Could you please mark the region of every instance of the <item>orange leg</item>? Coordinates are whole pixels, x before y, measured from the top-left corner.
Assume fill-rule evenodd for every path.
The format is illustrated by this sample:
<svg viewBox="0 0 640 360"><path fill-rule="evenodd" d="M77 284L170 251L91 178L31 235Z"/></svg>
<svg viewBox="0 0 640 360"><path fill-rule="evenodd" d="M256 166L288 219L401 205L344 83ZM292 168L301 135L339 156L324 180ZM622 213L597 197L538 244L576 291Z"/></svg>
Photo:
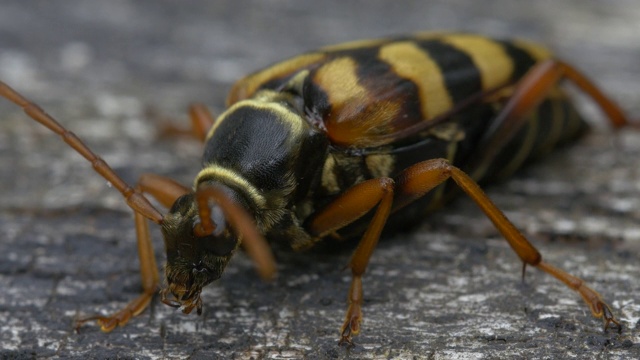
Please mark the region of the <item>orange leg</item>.
<svg viewBox="0 0 640 360"><path fill-rule="evenodd" d="M352 256L349 266L352 272L352 281L348 298L348 308L342 328L340 344L351 344L351 337L359 333L362 316L361 308L363 300L362 277L379 239L380 235L390 213L393 200L393 180L389 178L381 178L365 181L354 186L342 194L326 207L314 215L309 224L309 230L313 236L324 237L362 217L376 207L375 214Z"/></svg>
<svg viewBox="0 0 640 360"><path fill-rule="evenodd" d="M358 334L362 317L361 309L363 298L362 277L384 226L390 213L410 204L450 178L473 200L493 223L525 265L533 266L553 276L581 295L589 307L594 317L604 319L606 329L612 322L620 328L620 324L614 317L608 305L603 301L598 293L586 285L584 281L543 261L538 251L490 200L473 179L444 159L434 159L421 162L406 169L394 181L388 178L367 180L354 186L342 194L330 204L312 216L308 224L308 232L319 238L326 236L354 222L375 208L375 213L356 249L349 264L353 277L348 299L349 305L341 332L340 344L351 344L351 337Z"/></svg>
<svg viewBox="0 0 640 360"><path fill-rule="evenodd" d="M420 197L449 178L453 179L456 183L480 208L493 223L523 262L524 266L528 265L533 266L553 276L564 283L570 288L580 294L589 307L594 317L603 318L606 330L611 322L621 328L620 324L614 317L608 305L603 301L598 293L586 285L584 281L543 261L541 255L537 250L490 200L473 179L459 169L451 165L444 159L433 159L416 164L403 171L397 180L397 193L394 211Z"/></svg>
<svg viewBox="0 0 640 360"><path fill-rule="evenodd" d="M209 129L214 125L215 119L209 110L206 106L202 104L197 103L193 104L189 107L189 114L192 124L193 133L196 138L204 142Z"/></svg>
<svg viewBox="0 0 640 360"><path fill-rule="evenodd" d="M155 198L160 204L166 208L170 208L176 200L177 198L190 192L191 190L187 187L170 178L159 175L147 173L149 174L142 174L138 181L137 186L142 192L149 194Z"/></svg>
<svg viewBox="0 0 640 360"><path fill-rule="evenodd" d="M131 318L139 314L147 308L151 300L158 290L160 281L147 220L143 216L136 212L135 219L138 252L143 293L129 303L121 310L109 316L95 316L81 319L76 322L76 330L86 322L96 320L103 332L111 332L115 327L125 325ZM189 189L168 178L153 174L144 174L140 178L136 187L140 192L147 193L154 197L163 205L169 207L180 196L188 193Z"/></svg>
<svg viewBox="0 0 640 360"><path fill-rule="evenodd" d="M170 136L181 135L190 135L203 142L205 141L208 132L215 122L215 119L209 110L204 104L196 103L189 106L189 115L191 122L191 129L185 129L181 127L177 127L171 124L166 124L163 128L161 132L162 135Z"/></svg>
<svg viewBox="0 0 640 360"><path fill-rule="evenodd" d="M144 191L157 198L164 204L169 202L188 190L172 180L155 175L148 175L141 177L140 181L134 188L129 185L103 160L98 156L73 133L64 127L37 105L24 97L4 83L0 81L0 96L5 98L21 107L28 116L57 134L72 148L92 164L93 169L121 193L129 207L134 211L137 237L138 250L141 267L141 275L144 292L122 310L110 317L95 317L78 321L78 326L89 320L97 320L103 331L110 331L118 325L123 325L132 317L143 311L148 305L159 284L159 278L153 250L151 242L147 220L162 224L163 216L148 200L143 194Z"/></svg>
<svg viewBox="0 0 640 360"><path fill-rule="evenodd" d="M515 86L513 93L496 119L480 147L482 151L478 151L480 155L474 165L488 164L528 121L528 116L549 94L562 80L566 79L570 81L595 101L607 117L610 123L616 128L632 125L638 126L629 120L617 104L601 92L599 88L584 75L572 66L559 60L549 59L534 66Z"/></svg>

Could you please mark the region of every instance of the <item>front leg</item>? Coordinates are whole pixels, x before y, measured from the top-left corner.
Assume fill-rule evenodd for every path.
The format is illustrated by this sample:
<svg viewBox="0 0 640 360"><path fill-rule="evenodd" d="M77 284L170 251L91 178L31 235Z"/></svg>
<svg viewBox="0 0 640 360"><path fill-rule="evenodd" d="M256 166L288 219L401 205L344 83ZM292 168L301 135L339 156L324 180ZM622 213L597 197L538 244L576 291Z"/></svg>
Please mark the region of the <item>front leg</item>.
<svg viewBox="0 0 640 360"><path fill-rule="evenodd" d="M76 322L76 329L89 321L96 321L103 332L110 332L118 326L123 326L133 317L138 315L147 308L152 298L157 292L159 285L159 277L147 219L138 212L134 211L138 252L143 292L119 311L109 316L99 315L81 319ZM189 189L168 178L153 174L143 174L136 185L137 191L151 195L163 205L169 207L180 196L189 192Z"/></svg>

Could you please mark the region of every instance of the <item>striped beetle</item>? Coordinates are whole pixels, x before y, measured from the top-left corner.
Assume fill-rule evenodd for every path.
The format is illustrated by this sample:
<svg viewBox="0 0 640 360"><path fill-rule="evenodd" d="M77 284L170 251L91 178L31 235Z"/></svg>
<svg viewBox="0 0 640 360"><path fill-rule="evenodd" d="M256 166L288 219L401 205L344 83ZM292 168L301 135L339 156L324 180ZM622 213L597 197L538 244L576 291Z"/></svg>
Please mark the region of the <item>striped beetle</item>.
<svg viewBox="0 0 640 360"><path fill-rule="evenodd" d="M91 163L95 171L117 188L135 214L143 293L116 314L82 319L79 324L95 319L104 331L111 331L145 309L160 285L148 228L148 219L162 227L167 257L165 272L167 285L161 292L163 302L186 313L202 311L201 288L219 278L233 255L242 244L264 279L272 278L276 266L267 241L284 241L295 251L307 249L322 240L361 237L348 266L353 275L340 342L349 344L361 328L363 294L362 277L384 227L399 227L422 219L427 212L442 205L460 189L474 201L499 230L523 262L523 272L529 264L557 278L582 296L595 317L604 319L605 329L612 323L620 327L609 306L584 281L543 261L541 255L479 188L478 183L507 177L529 160L581 135L587 127L558 83L565 78L575 84L599 105L615 128L630 124L621 110L574 67L554 58L546 48L522 40L497 40L473 34L455 33L420 33L412 36L354 42L325 48L288 59L247 76L234 84L227 101L228 109L215 120L203 105L191 106L192 133L204 142L203 165L191 189L161 175L143 174L135 186L128 185L109 166L73 134L29 100L0 81L0 95L22 107L28 115L54 132ZM147 200L147 194L171 210L164 216Z"/></svg>

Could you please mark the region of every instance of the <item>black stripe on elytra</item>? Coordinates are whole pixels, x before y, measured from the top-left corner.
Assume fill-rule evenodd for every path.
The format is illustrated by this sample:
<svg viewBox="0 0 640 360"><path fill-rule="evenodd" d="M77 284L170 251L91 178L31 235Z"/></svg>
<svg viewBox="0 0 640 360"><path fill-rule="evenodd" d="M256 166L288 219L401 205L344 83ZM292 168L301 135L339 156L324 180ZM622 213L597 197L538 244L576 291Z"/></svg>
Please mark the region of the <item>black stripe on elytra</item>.
<svg viewBox="0 0 640 360"><path fill-rule="evenodd" d="M523 49L518 47L509 41L495 41L504 47L504 49L508 56L513 60L514 70L512 74L511 81L516 82L524 76L532 66L536 64L536 59L531 56L528 52Z"/></svg>
<svg viewBox="0 0 640 360"><path fill-rule="evenodd" d="M428 40L416 40L416 44L437 64L440 69L445 82L445 85L455 105L482 91L482 82L480 72L469 55L465 52L441 41L436 39L430 39Z"/></svg>
<svg viewBox="0 0 640 360"><path fill-rule="evenodd" d="M341 50L329 53L330 58L326 63L343 58L352 59L356 65L355 70L359 85L367 90L368 99L362 99L364 105L371 105L383 101L394 101L401 107L399 111L401 115L394 119L385 121L386 124L392 124L398 128L404 127L403 121L414 122L423 118L421 110L418 88L411 80L403 78L397 75L389 64L378 58L380 47L388 42L374 46L352 49ZM323 117L330 113L332 104L328 103L329 96L318 86L311 81L305 83L304 95L305 105L308 111Z"/></svg>
<svg viewBox="0 0 640 360"><path fill-rule="evenodd" d="M365 48L352 50L349 55L358 64L356 72L359 80L359 84L367 89L368 95L372 97L372 101L381 101L390 100L401 106L399 117L389 122L398 128L402 128L408 124L403 124L403 121L407 121L411 124L424 118L422 113L421 100L418 86L410 79L404 78L395 73L391 65L379 58L380 46L372 48Z"/></svg>

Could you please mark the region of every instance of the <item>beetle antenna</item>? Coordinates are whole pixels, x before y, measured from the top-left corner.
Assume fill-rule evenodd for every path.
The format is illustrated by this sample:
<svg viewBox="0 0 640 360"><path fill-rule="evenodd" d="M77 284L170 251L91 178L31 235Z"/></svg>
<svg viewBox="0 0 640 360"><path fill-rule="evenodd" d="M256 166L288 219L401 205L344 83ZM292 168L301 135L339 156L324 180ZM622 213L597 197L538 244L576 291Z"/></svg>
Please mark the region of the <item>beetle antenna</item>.
<svg viewBox="0 0 640 360"><path fill-rule="evenodd" d="M230 224L240 235L241 242L248 255L254 262L257 268L259 275L264 279L271 279L275 276L276 268L276 262L270 247L264 237L260 234L256 225L251 216L238 204L227 195L220 186L210 186L200 187L196 192L196 199L200 213L201 225L196 228L196 231L206 231L212 229L204 235L210 235L216 227L210 217L211 211L208 204L208 200L213 200L219 205Z"/></svg>
<svg viewBox="0 0 640 360"><path fill-rule="evenodd" d="M201 190L199 189L195 194L195 198L198 209L199 216L200 222L194 229L195 235L199 237L203 237L212 234L215 230L217 226L213 221L211 217L211 209L209 205L209 201L212 197L208 191Z"/></svg>
<svg viewBox="0 0 640 360"><path fill-rule="evenodd" d="M40 123L58 135L72 148L90 162L95 171L105 179L119 191L125 199L128 206L136 212L156 223L160 224L163 220L163 216L148 200L143 194L129 185L102 159L98 156L87 146L72 132L65 128L36 104L26 98L0 80L0 96L3 97L21 107L26 114L32 119Z"/></svg>

